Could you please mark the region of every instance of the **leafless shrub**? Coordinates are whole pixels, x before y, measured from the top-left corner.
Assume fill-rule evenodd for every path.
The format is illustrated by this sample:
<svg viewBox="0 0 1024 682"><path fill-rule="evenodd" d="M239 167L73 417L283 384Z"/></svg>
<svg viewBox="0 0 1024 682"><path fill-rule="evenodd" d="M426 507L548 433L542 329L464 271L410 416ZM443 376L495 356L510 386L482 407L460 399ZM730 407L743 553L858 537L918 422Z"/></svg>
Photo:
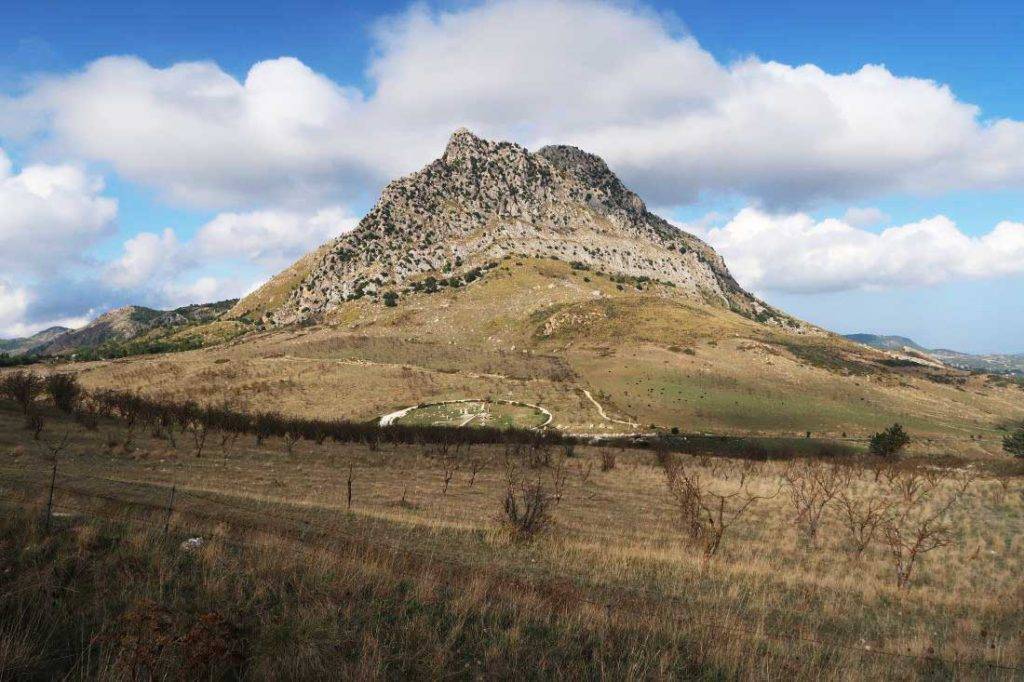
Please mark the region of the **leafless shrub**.
<svg viewBox="0 0 1024 682"><path fill-rule="evenodd" d="M455 473L458 469L458 458L453 455L448 455L439 460L442 473L443 483L442 494L446 495L449 485L453 478Z"/></svg>
<svg viewBox="0 0 1024 682"><path fill-rule="evenodd" d="M551 487L544 481L540 473L535 473L529 478L521 475L516 461L511 458L506 458L506 492L503 505L503 520L516 542L528 542L549 529L553 524L552 510L561 498L561 483ZM564 483L564 475L560 480Z"/></svg>
<svg viewBox="0 0 1024 682"><path fill-rule="evenodd" d="M792 463L783 473L789 498L795 511L795 521L803 536L809 540L815 539L826 508L849 483L850 479L847 469L814 461Z"/></svg>
<svg viewBox="0 0 1024 682"><path fill-rule="evenodd" d="M602 450L601 455L601 472L607 472L616 468L617 462L616 453L611 450Z"/></svg>
<svg viewBox="0 0 1024 682"><path fill-rule="evenodd" d="M567 478L566 458L563 458L555 462L551 470L551 477L552 495L556 504L560 503L562 499L565 490Z"/></svg>
<svg viewBox="0 0 1024 682"><path fill-rule="evenodd" d="M891 503L880 496L874 494L858 496L847 488L841 491L836 497L839 519L848 532L852 551L856 556L860 556L875 539L881 526L886 519L891 508Z"/></svg>
<svg viewBox="0 0 1024 682"><path fill-rule="evenodd" d="M535 469L549 467L552 461L552 454L550 444L540 439L536 439L530 446L528 452L527 462L530 467Z"/></svg>
<svg viewBox="0 0 1024 682"><path fill-rule="evenodd" d="M468 460L468 465L470 472L470 479L469 484L471 487L474 485L476 476L487 464L487 459L483 457L473 457Z"/></svg>
<svg viewBox="0 0 1024 682"><path fill-rule="evenodd" d="M963 475L943 502L932 499L939 486L916 474L906 474L893 482L895 500L891 512L887 514L882 524L883 536L895 569L896 584L899 589L909 587L917 563L924 554L951 544L954 538L952 528L947 522L948 514L961 500L974 479L973 475Z"/></svg>
<svg viewBox="0 0 1024 682"><path fill-rule="evenodd" d="M593 469L593 461L588 461L584 463L580 463L577 467L577 472L578 472L581 484L585 484L589 482Z"/></svg>
<svg viewBox="0 0 1024 682"><path fill-rule="evenodd" d="M701 548L705 562L716 554L728 529L747 512L756 501L768 498L751 494L743 483L730 492L724 493L713 490L708 474L695 468L687 469L674 456L665 458L662 464L668 490L674 501L684 533L689 541Z"/></svg>

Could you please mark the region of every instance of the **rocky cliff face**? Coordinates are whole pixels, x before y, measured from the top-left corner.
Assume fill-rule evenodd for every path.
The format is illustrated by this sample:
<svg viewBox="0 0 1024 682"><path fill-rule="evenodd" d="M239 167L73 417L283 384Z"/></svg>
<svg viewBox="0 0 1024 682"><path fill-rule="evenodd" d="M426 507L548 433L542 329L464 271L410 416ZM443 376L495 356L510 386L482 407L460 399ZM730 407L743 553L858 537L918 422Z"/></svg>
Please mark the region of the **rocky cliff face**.
<svg viewBox="0 0 1024 682"><path fill-rule="evenodd" d="M435 275L456 286L478 276L480 265L511 255L561 258L607 272L669 283L697 301L730 308L742 314L770 322L777 313L740 288L714 249L648 211L642 200L623 185L600 158L569 146L550 146L533 153L514 143L486 141L461 128L454 133L442 157L415 173L390 183L356 229L321 247L281 304L266 312L264 321L275 324L291 323L329 311L348 300L367 297L394 301L415 287L418 280ZM280 282L271 281L266 288L280 301ZM236 310L239 315L247 309L244 299Z"/></svg>

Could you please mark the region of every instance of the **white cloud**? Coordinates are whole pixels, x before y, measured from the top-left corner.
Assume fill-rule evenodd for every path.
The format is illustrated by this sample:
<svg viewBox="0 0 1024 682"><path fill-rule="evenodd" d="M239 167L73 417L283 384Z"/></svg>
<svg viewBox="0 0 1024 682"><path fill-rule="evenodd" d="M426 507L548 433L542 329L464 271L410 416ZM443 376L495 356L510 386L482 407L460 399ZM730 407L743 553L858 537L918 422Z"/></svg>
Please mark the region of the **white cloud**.
<svg viewBox="0 0 1024 682"><path fill-rule="evenodd" d="M195 247L205 257L210 259L243 257L252 262L273 269L284 267L329 239L354 228L359 220L342 207L328 207L311 214L279 210L268 210L243 213L222 213L200 229L195 239Z"/></svg>
<svg viewBox="0 0 1024 682"><path fill-rule="evenodd" d="M704 193L740 193L776 206L867 196L882 191L936 192L954 188L1024 187L1024 122L983 119L977 107L959 100L942 83L894 75L883 66L868 65L853 73L830 74L813 65L792 66L750 58L733 64L720 64L692 38L674 35L661 18L626 5L579 0L505 0L434 13L420 6L379 26L369 69L369 93L334 82L291 57L258 62L240 82L210 62L182 63L159 69L133 57L104 58L77 73L45 79L21 97L0 106L0 126L25 135L29 120L61 151L108 162L125 178L150 185L179 200L207 205L248 207L285 202L295 206L362 193L437 156L450 130L465 123L485 134L527 143L570 142L602 155L652 203L678 204Z"/></svg>
<svg viewBox="0 0 1024 682"><path fill-rule="evenodd" d="M156 279L163 280L176 274L185 255L178 242L175 232L170 229L166 229L161 233L142 232L127 240L123 247L123 255L107 267L106 280L115 287L123 289L131 289L138 288Z"/></svg>
<svg viewBox="0 0 1024 682"><path fill-rule="evenodd" d="M959 279L983 279L1024 273L1024 223L1001 222L990 232L977 238L961 232L950 219L941 215L914 223L891 227L878 233L859 229L840 219L815 220L804 213L774 215L751 207L741 211L724 226L706 231L706 238L725 258L733 274L743 286L760 291L808 293L907 286L926 286Z"/></svg>
<svg viewBox="0 0 1024 682"><path fill-rule="evenodd" d="M165 229L162 233L141 232L125 242L122 255L106 267L105 280L111 287L131 291L156 305L173 306L241 295L251 284L253 268L263 276L269 276L327 240L353 228L358 222L345 208L334 206L307 213L281 210L219 214L199 229L194 238L183 243L172 229ZM246 271L246 277L230 274L215 277L205 273L212 268L223 271Z"/></svg>
<svg viewBox="0 0 1024 682"><path fill-rule="evenodd" d="M28 307L29 293L23 289L13 287L0 280L0 335L7 336L18 336L19 324Z"/></svg>
<svg viewBox="0 0 1024 682"><path fill-rule="evenodd" d="M843 221L852 226L859 228L864 228L876 226L887 222L890 218L886 213L875 207L850 207L845 212L842 218Z"/></svg>
<svg viewBox="0 0 1024 682"><path fill-rule="evenodd" d="M244 291L245 283L236 277L224 277L201 276L189 281L175 281L166 283L159 293L162 298L162 305L172 308L190 304L212 302L237 297Z"/></svg>
<svg viewBox="0 0 1024 682"><path fill-rule="evenodd" d="M0 268L6 273L47 273L84 262L84 251L102 237L111 233L117 213L117 201L101 195L104 187L101 180L72 165L30 165L16 173L4 152L0 148Z"/></svg>

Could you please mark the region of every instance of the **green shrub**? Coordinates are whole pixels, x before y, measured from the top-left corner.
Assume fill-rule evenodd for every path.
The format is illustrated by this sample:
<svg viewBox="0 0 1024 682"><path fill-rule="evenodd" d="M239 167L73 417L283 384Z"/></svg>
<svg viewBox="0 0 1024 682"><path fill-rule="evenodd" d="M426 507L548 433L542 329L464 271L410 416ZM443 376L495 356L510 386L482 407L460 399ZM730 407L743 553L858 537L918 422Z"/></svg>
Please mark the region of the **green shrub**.
<svg viewBox="0 0 1024 682"><path fill-rule="evenodd" d="M74 412L82 392L81 387L76 376L72 374L62 373L48 375L45 381L45 389L53 401L54 405L63 412L70 414Z"/></svg>
<svg viewBox="0 0 1024 682"><path fill-rule="evenodd" d="M910 437L899 423L894 423L891 427L881 432L875 434L871 437L869 448L871 453L877 456L891 458L897 456L911 441Z"/></svg>
<svg viewBox="0 0 1024 682"><path fill-rule="evenodd" d="M1024 426L1021 426L1011 434L1004 437L1003 442L1003 447L1006 452L1018 458L1024 458Z"/></svg>

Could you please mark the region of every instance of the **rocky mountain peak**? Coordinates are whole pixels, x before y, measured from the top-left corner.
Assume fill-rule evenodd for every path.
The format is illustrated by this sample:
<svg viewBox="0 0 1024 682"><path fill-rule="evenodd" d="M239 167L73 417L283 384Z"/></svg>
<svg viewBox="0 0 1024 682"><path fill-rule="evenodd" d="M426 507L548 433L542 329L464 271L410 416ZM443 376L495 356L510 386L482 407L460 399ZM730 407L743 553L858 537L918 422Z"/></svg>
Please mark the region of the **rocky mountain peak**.
<svg viewBox="0 0 1024 682"><path fill-rule="evenodd" d="M236 307L236 315L259 309L258 300L281 302L260 312L267 323L290 323L323 313L356 298L394 301L419 289L418 281L430 276L448 286L462 286L479 277L481 265L512 255L562 259L612 273L668 283L701 303L713 302L751 316L769 318L774 312L738 287L719 256L707 244L648 211L643 201L625 186L600 157L571 146L552 145L533 153L515 143L483 139L464 127L454 131L441 157L417 172L391 182L356 229L321 247L312 259L290 268ZM290 291L283 300L279 292L283 286Z"/></svg>

